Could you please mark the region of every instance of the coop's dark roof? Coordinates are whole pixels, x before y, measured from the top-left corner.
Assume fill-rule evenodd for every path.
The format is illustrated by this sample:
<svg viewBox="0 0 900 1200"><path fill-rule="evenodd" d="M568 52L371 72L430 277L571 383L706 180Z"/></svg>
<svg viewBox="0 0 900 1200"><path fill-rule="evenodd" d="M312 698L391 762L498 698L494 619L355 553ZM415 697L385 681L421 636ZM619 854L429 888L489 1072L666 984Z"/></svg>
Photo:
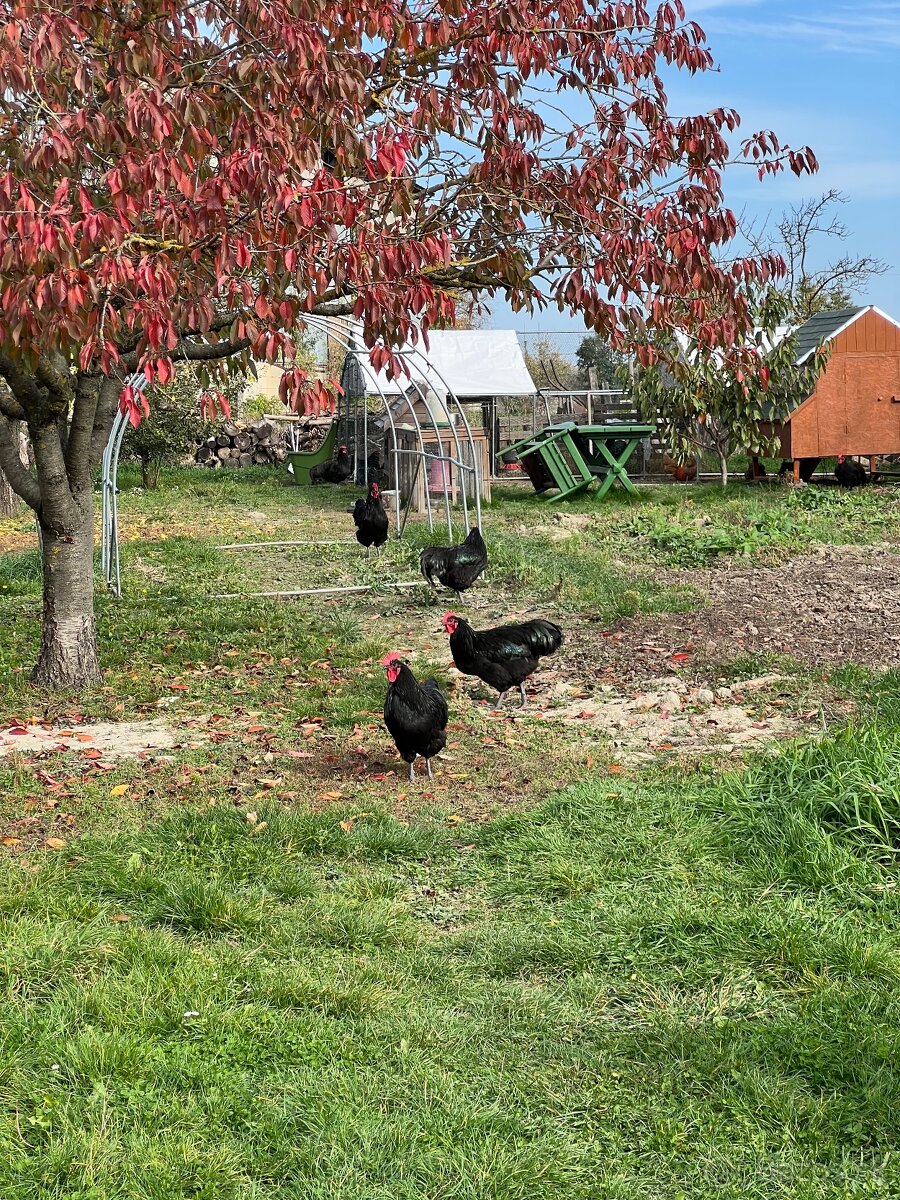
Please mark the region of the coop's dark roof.
<svg viewBox="0 0 900 1200"><path fill-rule="evenodd" d="M865 306L831 311L825 311L815 314L796 330L794 334L796 353L796 362L799 364L842 328L849 324L865 311Z"/></svg>

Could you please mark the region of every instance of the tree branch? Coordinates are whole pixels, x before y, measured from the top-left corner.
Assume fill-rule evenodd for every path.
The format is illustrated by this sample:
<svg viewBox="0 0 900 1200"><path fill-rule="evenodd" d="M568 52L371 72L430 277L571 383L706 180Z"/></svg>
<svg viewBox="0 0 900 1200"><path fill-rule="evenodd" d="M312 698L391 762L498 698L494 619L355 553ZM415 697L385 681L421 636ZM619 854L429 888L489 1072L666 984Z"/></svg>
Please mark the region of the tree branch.
<svg viewBox="0 0 900 1200"><path fill-rule="evenodd" d="M249 337L234 342L230 340L216 343L197 343L183 342L172 353L171 358L176 361L215 361L234 356L249 348L251 343Z"/></svg>
<svg viewBox="0 0 900 1200"><path fill-rule="evenodd" d="M0 414L11 421L21 421L26 419L25 411L15 398L10 393L6 388L0 388Z"/></svg>
<svg viewBox="0 0 900 1200"><path fill-rule="evenodd" d="M23 412L25 420L38 417L45 405L45 397L34 376L23 370L12 358L0 351L0 375L4 379Z"/></svg>
<svg viewBox="0 0 900 1200"><path fill-rule="evenodd" d="M65 366L58 368L51 363L47 358L42 357L37 360L35 371L35 376L38 381L46 390L50 398L54 401L55 415L67 414L73 395L72 378Z"/></svg>
<svg viewBox="0 0 900 1200"><path fill-rule="evenodd" d="M0 467L14 492L36 512L40 510L41 498L41 491L36 479L21 461L19 450L19 440L18 431L13 423L4 416L0 414Z"/></svg>
<svg viewBox="0 0 900 1200"><path fill-rule="evenodd" d="M80 375L76 381L75 398L65 455L66 465L70 481L76 490L89 484L92 468L90 452L95 416L101 393L101 381L99 377Z"/></svg>
<svg viewBox="0 0 900 1200"><path fill-rule="evenodd" d="M98 400L94 411L88 459L88 469L91 474L100 462L110 434L117 409L123 382L121 378L113 377L106 377L102 380Z"/></svg>

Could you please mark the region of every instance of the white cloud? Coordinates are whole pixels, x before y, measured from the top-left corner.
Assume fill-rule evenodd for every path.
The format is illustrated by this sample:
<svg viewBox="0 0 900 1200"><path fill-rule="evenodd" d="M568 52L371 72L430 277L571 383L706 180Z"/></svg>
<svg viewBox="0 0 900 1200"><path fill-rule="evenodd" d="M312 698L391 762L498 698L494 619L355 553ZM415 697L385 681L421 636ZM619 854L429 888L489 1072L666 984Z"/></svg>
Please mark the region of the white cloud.
<svg viewBox="0 0 900 1200"><path fill-rule="evenodd" d="M728 10L734 6L719 5L716 0L711 0L709 9L714 15L709 28L717 34L795 42L830 53L879 55L900 48L900 3L889 1L864 3L857 7L841 5L831 11L801 12L772 7L755 17L731 16Z"/></svg>

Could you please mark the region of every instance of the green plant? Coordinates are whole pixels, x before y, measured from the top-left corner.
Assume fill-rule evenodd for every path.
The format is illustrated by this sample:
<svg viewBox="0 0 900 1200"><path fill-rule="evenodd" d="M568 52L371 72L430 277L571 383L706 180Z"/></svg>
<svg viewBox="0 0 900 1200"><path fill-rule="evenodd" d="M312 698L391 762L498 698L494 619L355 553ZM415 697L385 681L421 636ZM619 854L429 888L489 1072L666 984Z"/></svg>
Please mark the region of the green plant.
<svg viewBox="0 0 900 1200"><path fill-rule="evenodd" d="M765 457L774 455L780 446L779 424L799 398L810 395L828 354L820 348L801 366L797 366L793 338L783 335L793 313L790 299L774 287L765 292L748 291L745 298L754 328L744 347L736 347L733 354L707 345L699 334L670 338L651 335L646 351L652 362L640 370L632 386L637 405L657 420L662 437L676 458L685 460L696 452L714 452L718 459L722 486L728 484L729 458L742 450Z"/></svg>
<svg viewBox="0 0 900 1200"><path fill-rule="evenodd" d="M200 442L215 430L217 424L205 418L201 411L202 386L190 368L184 367L176 372L175 380L169 385L150 388L146 392L151 411L142 418L136 427L129 427L123 446L125 455L141 462L143 486L153 490L158 487L163 465L176 465L190 456ZM244 380L229 378L220 382L219 387L229 403L237 401L244 387Z"/></svg>

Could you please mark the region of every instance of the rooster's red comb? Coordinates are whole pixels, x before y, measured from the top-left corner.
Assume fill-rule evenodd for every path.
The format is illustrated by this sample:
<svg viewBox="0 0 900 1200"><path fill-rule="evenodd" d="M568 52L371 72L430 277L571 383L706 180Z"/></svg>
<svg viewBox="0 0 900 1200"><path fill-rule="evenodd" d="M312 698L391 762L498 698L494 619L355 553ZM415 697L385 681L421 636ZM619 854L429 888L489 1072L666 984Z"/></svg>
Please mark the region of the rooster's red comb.
<svg viewBox="0 0 900 1200"><path fill-rule="evenodd" d="M381 665L388 666L393 663L401 661L401 655L397 652L389 652L381 661Z"/></svg>

